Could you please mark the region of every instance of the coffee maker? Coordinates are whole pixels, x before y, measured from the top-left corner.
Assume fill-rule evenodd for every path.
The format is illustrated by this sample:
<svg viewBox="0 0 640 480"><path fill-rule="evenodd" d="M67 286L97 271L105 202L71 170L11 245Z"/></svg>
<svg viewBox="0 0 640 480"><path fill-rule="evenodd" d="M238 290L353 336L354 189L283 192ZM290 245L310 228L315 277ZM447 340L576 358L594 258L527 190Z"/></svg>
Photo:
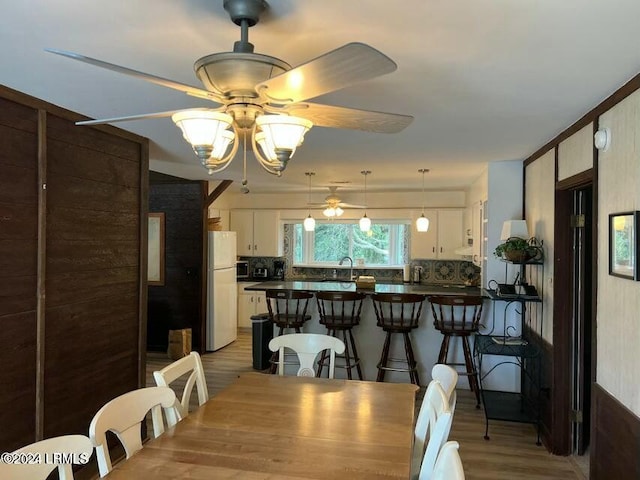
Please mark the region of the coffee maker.
<svg viewBox="0 0 640 480"><path fill-rule="evenodd" d="M274 279L280 280L284 280L285 274L285 261L281 260L276 260L273 262L274 268Z"/></svg>

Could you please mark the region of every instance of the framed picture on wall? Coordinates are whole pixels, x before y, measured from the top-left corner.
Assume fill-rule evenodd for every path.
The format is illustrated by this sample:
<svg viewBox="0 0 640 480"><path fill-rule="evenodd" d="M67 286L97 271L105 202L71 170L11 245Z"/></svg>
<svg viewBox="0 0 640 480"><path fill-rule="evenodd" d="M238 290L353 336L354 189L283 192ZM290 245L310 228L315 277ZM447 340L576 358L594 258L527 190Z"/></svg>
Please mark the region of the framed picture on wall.
<svg viewBox="0 0 640 480"><path fill-rule="evenodd" d="M148 276L147 281L148 285L154 285L159 286L164 285L165 263L165 213L148 213Z"/></svg>
<svg viewBox="0 0 640 480"><path fill-rule="evenodd" d="M635 280L639 280L638 256L640 235L639 234L639 221L640 211L609 214L609 274L615 276Z"/></svg>

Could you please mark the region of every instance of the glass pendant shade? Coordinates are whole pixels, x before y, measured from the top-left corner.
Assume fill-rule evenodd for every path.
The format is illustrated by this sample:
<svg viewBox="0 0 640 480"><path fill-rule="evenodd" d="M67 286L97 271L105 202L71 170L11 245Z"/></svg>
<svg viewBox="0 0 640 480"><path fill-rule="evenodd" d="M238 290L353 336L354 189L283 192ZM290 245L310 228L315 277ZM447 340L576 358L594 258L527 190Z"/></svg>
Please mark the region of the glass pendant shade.
<svg viewBox="0 0 640 480"><path fill-rule="evenodd" d="M175 113L171 118L181 130L185 138L192 146L200 158L201 156L197 148L208 150L209 155L213 151L216 140L220 138L223 132L232 125L233 121L232 116L219 112L204 110L188 110Z"/></svg>
<svg viewBox="0 0 640 480"><path fill-rule="evenodd" d="M360 230L364 232L368 232L371 228L371 219L367 217L366 212L363 217L359 220L359 224Z"/></svg>
<svg viewBox="0 0 640 480"><path fill-rule="evenodd" d="M303 142L305 133L314 125L311 121L299 117L280 115L261 115L256 120L256 124L265 134L267 141L271 143L276 151L280 149L285 150L295 151L296 147Z"/></svg>
<svg viewBox="0 0 640 480"><path fill-rule="evenodd" d="M429 220L422 212L422 214L416 221L416 228L418 232L427 232L429 228Z"/></svg>
<svg viewBox="0 0 640 480"><path fill-rule="evenodd" d="M309 214L307 218L304 220L303 224L305 231L314 231L315 229L315 219Z"/></svg>

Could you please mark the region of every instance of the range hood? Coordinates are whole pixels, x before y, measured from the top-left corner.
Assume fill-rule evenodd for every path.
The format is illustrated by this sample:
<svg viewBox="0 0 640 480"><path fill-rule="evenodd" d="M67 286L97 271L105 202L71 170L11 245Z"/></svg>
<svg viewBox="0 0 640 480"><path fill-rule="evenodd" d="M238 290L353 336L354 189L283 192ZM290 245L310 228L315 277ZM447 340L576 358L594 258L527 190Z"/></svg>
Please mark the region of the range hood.
<svg viewBox="0 0 640 480"><path fill-rule="evenodd" d="M458 255L465 256L473 256L473 247L470 245L465 245L454 250L454 253Z"/></svg>

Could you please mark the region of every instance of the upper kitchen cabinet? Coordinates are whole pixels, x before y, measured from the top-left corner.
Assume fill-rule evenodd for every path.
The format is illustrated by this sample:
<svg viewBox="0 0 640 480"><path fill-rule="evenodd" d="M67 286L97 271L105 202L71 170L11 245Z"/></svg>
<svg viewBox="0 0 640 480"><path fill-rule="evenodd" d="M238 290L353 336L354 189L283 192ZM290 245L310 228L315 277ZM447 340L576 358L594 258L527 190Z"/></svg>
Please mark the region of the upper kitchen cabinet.
<svg viewBox="0 0 640 480"><path fill-rule="evenodd" d="M237 254L240 256L253 256L276 257L282 256L283 248L282 227L278 210L232 210L230 214L230 230L237 232Z"/></svg>
<svg viewBox="0 0 640 480"><path fill-rule="evenodd" d="M411 259L461 259L460 255L455 254L454 250L462 246L464 237L463 233L464 227L464 210L460 209L454 210L424 210L425 215L430 221L428 232L418 232L416 229L415 220L420 216L422 212L415 212L412 219L411 248Z"/></svg>

